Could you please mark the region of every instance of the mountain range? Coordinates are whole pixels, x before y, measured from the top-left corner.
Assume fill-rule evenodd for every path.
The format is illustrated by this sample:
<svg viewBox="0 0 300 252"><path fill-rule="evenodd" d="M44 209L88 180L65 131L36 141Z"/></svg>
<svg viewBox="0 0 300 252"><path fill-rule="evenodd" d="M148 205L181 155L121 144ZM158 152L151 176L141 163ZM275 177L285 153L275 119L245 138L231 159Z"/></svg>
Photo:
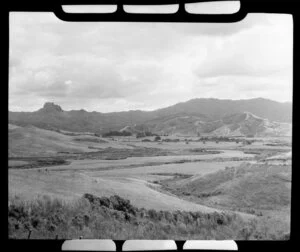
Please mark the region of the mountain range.
<svg viewBox="0 0 300 252"><path fill-rule="evenodd" d="M32 112L15 112L9 111L9 123L21 126L31 125L45 129L58 130L56 129L78 132L90 132L101 134L113 130L122 131L126 130L135 133L146 131L150 131L154 133L163 134L199 135L245 136L249 135L258 136L291 136L292 110L292 103L282 103L262 98L258 98L245 100L223 100L211 98L197 98L171 106L151 111L143 111L139 110L119 112L104 113L98 112L88 112L84 110L78 110L64 111L60 106L50 102L45 103L42 109Z"/></svg>

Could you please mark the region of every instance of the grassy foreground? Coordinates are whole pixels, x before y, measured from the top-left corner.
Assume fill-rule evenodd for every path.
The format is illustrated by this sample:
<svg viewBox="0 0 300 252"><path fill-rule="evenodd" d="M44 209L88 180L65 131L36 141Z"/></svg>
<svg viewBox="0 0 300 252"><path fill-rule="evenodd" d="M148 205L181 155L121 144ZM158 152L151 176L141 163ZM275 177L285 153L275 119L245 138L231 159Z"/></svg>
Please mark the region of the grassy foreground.
<svg viewBox="0 0 300 252"><path fill-rule="evenodd" d="M289 237L279 235L270 235L258 230L258 221L255 219L248 222L243 221L239 215L227 212L221 213L210 213L175 211L174 212L164 211L149 210L142 208L137 208L131 205L129 200L124 199L116 195L109 197L99 197L89 194L85 194L80 198L72 202L66 202L56 199L52 199L48 196L41 196L32 201L25 202L17 196L10 200L9 205L8 218L9 238L16 239L27 239L30 232L30 239L57 239L77 238L82 235L84 238L111 239L233 239L237 240L252 239L285 239Z"/></svg>

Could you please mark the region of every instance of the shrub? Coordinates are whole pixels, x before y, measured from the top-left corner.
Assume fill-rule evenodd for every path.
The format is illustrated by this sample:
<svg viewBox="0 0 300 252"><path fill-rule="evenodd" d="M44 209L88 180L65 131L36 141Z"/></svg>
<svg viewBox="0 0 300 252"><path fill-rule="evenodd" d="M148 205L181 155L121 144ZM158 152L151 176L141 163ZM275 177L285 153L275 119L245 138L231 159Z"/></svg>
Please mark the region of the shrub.
<svg viewBox="0 0 300 252"><path fill-rule="evenodd" d="M23 205L17 206L19 205L11 205L9 208L8 218L9 217L11 217L17 220L24 219L29 215L27 213L24 206Z"/></svg>
<svg viewBox="0 0 300 252"><path fill-rule="evenodd" d="M144 132L140 132L136 134L136 138L141 138L146 136Z"/></svg>
<svg viewBox="0 0 300 252"><path fill-rule="evenodd" d="M155 141L160 141L161 139L161 137L160 136L156 136L154 140Z"/></svg>
<svg viewBox="0 0 300 252"><path fill-rule="evenodd" d="M116 195L109 197L110 202L112 203L113 209L127 213L135 214L135 210L133 206L131 205L129 200L124 199L117 195Z"/></svg>
<svg viewBox="0 0 300 252"><path fill-rule="evenodd" d="M152 136L156 135L154 134L153 133L149 131L144 131L146 132L141 132L137 133L136 138L146 137L148 136Z"/></svg>
<svg viewBox="0 0 300 252"><path fill-rule="evenodd" d="M31 225L35 228L37 228L41 222L41 219L37 216L33 216L35 217L31 218Z"/></svg>
<svg viewBox="0 0 300 252"><path fill-rule="evenodd" d="M117 136L131 136L132 134L131 132L125 131L120 131L122 132L118 131L110 131L108 132L103 134L102 137L106 137Z"/></svg>
<svg viewBox="0 0 300 252"><path fill-rule="evenodd" d="M86 193L81 199L77 200L73 203L63 203L47 197L37 200L31 203L25 203L21 201L13 201L9 207L9 237L27 238L28 234L28 230L32 229L32 233L31 238L48 238L53 239L57 235L63 239L77 238L82 235L86 238L117 239L157 239L159 238L172 239L176 238L185 239L191 238L196 239L234 239L238 238L249 239L255 235L260 238L265 238L268 233L260 230L255 230L256 223L246 224L241 218L234 214L230 213L209 213L178 211L173 212L169 211L159 211L152 209L137 208L130 204L130 201L116 195L109 197L99 197ZM279 234L274 234L274 238L283 237L283 233Z"/></svg>
<svg viewBox="0 0 300 252"><path fill-rule="evenodd" d="M158 218L158 216L156 210L152 209L150 209L149 211L148 209L148 214L150 219L152 219L157 220Z"/></svg>

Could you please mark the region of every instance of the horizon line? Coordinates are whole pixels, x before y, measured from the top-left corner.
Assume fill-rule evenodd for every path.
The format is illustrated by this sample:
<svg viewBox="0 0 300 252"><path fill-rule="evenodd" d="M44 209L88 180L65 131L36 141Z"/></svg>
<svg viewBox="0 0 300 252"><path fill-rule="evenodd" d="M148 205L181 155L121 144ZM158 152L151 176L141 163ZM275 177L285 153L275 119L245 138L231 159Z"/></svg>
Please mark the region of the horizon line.
<svg viewBox="0 0 300 252"><path fill-rule="evenodd" d="M174 103L174 104L163 107L158 108L156 109L146 110L138 109L122 110L107 112L103 112L92 110L94 111L89 111L82 108L81 109L77 109L65 110L61 108L61 107L62 106L57 103L50 101L46 101L42 106L42 107L36 110L30 111L17 111L7 110L10 112L22 112L29 113L36 112L43 108L46 103L51 103L58 106L64 111L66 112L75 111L82 111L82 110L86 112L93 113L93 112L105 114L113 113L132 112L140 111L141 112L153 112L158 110L167 108L180 104L188 102L194 100L202 99L203 100L210 100L215 99L213 100L232 101L238 101L255 100L260 99L267 100L283 104L288 103L292 103L292 101L280 101L274 100L267 98L260 97L244 99L226 99L210 97L211 98L193 98L185 101Z"/></svg>

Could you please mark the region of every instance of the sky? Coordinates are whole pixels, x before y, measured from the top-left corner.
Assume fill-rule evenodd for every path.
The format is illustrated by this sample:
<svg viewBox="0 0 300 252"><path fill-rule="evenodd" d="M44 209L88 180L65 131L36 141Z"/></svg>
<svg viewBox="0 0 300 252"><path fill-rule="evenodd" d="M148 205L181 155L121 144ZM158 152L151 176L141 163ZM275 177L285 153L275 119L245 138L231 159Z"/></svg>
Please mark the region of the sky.
<svg viewBox="0 0 300 252"><path fill-rule="evenodd" d="M108 112L134 110L152 110L168 106L195 98L246 99L261 97L281 102L292 102L292 78L293 22L291 14L249 14L240 22L227 24L207 23L85 23L65 22L60 20L52 13L16 13L10 13L9 70L9 111L34 111L40 109L45 102L53 102L60 105L64 110L83 109L90 111Z"/></svg>

